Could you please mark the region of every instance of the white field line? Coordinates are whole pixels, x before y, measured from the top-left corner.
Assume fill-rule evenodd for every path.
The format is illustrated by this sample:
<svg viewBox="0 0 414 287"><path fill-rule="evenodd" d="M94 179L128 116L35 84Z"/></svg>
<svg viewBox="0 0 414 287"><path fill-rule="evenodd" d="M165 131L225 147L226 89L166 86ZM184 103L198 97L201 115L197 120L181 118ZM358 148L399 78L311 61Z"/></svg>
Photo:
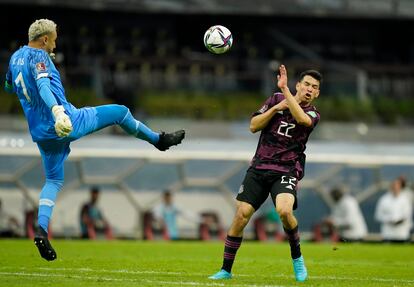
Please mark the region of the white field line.
<svg viewBox="0 0 414 287"><path fill-rule="evenodd" d="M33 277L59 278L74 279L91 280L95 281L120 282L143 282L153 284L156 286L164 285L177 285L181 286L185 285L192 286L227 286L223 283L204 283L188 281L172 281L154 280L144 279L118 278L95 276L85 276L75 275L55 274L34 273L16 272L0 272L0 275L12 276ZM238 284L233 284L230 286L251 287L289 287L285 285L262 285Z"/></svg>
<svg viewBox="0 0 414 287"><path fill-rule="evenodd" d="M133 271L124 269L116 270L95 269L87 268L56 268L40 267L28 268L24 267L14 268L5 266L1 266L0 269L28 270L32 270L57 271L88 272L92 272L113 274L117 274L121 273L126 274L135 274L139 275L144 274L172 275L189 276L200 276L205 277L209 274L201 273L170 272L166 271L155 271L141 270ZM354 281L367 281L382 282L401 283L414 284L414 280L406 279L382 278L378 277L372 278L368 277L364 278L353 277L339 276L314 276L310 275L308 279L315 280L327 280ZM254 274L235 274L234 277L255 277L253 278L262 277L267 277L265 278L273 277L293 279L293 275L281 274L268 275ZM279 285L271 285L274 286L281 286ZM72 276L71 274L66 276Z"/></svg>

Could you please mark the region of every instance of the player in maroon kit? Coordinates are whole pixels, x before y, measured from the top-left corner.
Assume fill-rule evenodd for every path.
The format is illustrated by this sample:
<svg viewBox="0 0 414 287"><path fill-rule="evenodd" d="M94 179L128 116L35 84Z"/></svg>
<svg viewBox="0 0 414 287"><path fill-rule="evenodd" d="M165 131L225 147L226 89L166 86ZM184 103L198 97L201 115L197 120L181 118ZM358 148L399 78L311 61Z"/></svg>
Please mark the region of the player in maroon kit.
<svg viewBox="0 0 414 287"><path fill-rule="evenodd" d="M292 261L296 280L301 282L306 280L307 272L301 252L298 228L298 223L293 213L297 206L297 183L304 175L305 153L306 145L309 136L319 121L321 115L311 103L319 96L322 76L318 71L308 70L302 73L296 85L296 96L292 95L288 87L287 72L285 66L281 65L279 69L278 86L283 93L276 93L266 100L261 109L252 115L250 129L253 133L262 131L256 151L237 196L237 210L225 241L223 266L220 271L208 278L213 279L228 279L232 278L231 270L237 251L241 244L244 229L253 214L264 202L270 194L277 211L281 219L290 244Z"/></svg>

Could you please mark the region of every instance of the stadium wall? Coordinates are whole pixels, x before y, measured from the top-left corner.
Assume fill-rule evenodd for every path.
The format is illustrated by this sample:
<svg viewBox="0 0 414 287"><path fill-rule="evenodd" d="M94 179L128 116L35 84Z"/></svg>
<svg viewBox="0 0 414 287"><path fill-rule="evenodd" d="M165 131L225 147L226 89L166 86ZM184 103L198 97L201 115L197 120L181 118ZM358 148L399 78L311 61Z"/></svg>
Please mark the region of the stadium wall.
<svg viewBox="0 0 414 287"><path fill-rule="evenodd" d="M116 227L114 231L116 236L131 238L142 238L142 213L151 209L160 202L162 191L168 188L174 193L175 202L182 208L195 215L194 220L180 219L179 226L184 237L197 238L197 214L208 211L217 212L225 228L230 225L235 206L234 199L254 151L256 140L188 140L185 145L167 153L162 153L152 150L150 145L127 138L108 136L92 136L73 144L71 156L65 167L65 186L58 198L52 222L52 227L56 236L75 237L79 235L79 210L81 203L88 198L88 188L93 185L101 186L102 192L100 204L112 225ZM372 144L368 146L360 144L316 142L311 142L308 148L307 173L302 181L298 195L300 207L296 213L301 223L301 229L309 235L313 227L320 219L329 214L332 203L329 196L329 190L336 185L345 184L359 201L372 237L377 238L380 226L372 219L377 199L388 188L390 181L403 174L410 179L414 178L414 157L412 145L395 145L391 148L385 144ZM43 183L43 176L40 159L35 146L30 144L20 147L17 142L14 147L7 147L0 149L0 195L6 203L7 209L21 219L25 210L32 208L37 204L38 195ZM251 223L247 230L247 237L253 237Z"/></svg>

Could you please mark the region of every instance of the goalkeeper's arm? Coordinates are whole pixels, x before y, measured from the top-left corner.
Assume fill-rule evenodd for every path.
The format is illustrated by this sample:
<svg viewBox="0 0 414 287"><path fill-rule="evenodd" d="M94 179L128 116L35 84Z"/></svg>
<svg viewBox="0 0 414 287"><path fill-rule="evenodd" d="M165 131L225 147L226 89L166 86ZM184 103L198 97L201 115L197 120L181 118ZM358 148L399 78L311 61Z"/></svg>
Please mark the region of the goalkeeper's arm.
<svg viewBox="0 0 414 287"><path fill-rule="evenodd" d="M51 110L55 120L55 131L59 137L65 137L69 135L72 130L72 125L71 121L69 117L65 112L64 106L58 104L50 88L50 79L46 77L37 80L37 86L41 97L45 103Z"/></svg>
<svg viewBox="0 0 414 287"><path fill-rule="evenodd" d="M10 70L8 70L6 74L6 79L4 85L4 90L8 93L13 93L14 91L12 83Z"/></svg>
<svg viewBox="0 0 414 287"><path fill-rule="evenodd" d="M8 93L12 93L14 92L13 88L12 83L6 80L5 83L4 90Z"/></svg>

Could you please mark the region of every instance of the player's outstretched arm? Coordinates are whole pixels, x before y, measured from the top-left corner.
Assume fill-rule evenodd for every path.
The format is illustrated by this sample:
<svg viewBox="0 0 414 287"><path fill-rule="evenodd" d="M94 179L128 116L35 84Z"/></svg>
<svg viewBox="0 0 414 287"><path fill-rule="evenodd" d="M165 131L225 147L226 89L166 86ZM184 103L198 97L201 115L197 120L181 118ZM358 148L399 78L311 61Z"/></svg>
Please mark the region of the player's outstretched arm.
<svg viewBox="0 0 414 287"><path fill-rule="evenodd" d="M272 117L278 112L284 110L288 108L287 101L283 100L265 112L256 116L252 117L250 124L250 132L255 133L265 128L269 122Z"/></svg>
<svg viewBox="0 0 414 287"><path fill-rule="evenodd" d="M282 65L279 68L279 73L281 73L277 76L278 82L278 86L281 90L284 95L287 102L288 107L293 116L298 123L298 124L310 127L311 125L312 127L312 121L310 117L305 113L290 91L287 84L288 82L286 66Z"/></svg>

